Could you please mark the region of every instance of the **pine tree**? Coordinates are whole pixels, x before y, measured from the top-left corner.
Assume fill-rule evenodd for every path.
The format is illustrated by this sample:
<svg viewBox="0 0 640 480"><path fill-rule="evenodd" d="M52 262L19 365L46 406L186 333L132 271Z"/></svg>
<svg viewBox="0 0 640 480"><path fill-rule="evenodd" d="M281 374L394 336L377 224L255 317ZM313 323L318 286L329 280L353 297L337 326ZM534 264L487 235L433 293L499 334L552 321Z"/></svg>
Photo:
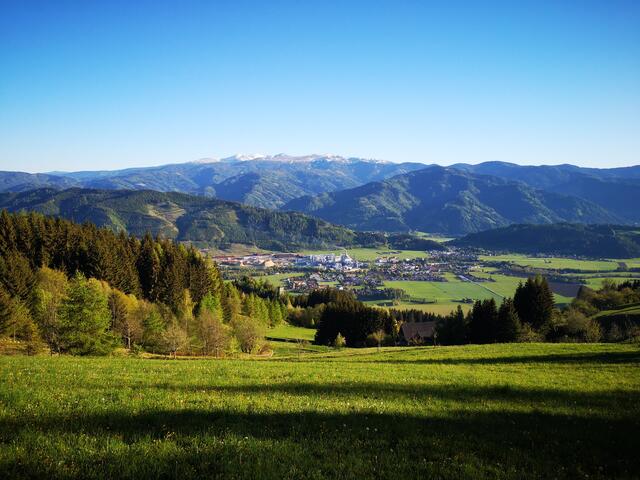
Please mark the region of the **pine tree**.
<svg viewBox="0 0 640 480"><path fill-rule="evenodd" d="M62 350L74 354L108 354L115 346L114 337L108 332L111 321L107 299L97 286L87 281L81 274L77 274L69 285L67 296L61 304L59 313L60 323L60 339Z"/></svg>
<svg viewBox="0 0 640 480"><path fill-rule="evenodd" d="M478 300L475 303L470 316L470 339L471 343L482 344L495 342L498 320L498 314L495 299L491 298L482 301Z"/></svg>
<svg viewBox="0 0 640 480"><path fill-rule="evenodd" d="M159 279L161 271L161 267L160 260L151 236L148 232L144 237L141 244L136 264L140 280L140 284L144 298L151 301L157 301L159 297Z"/></svg>
<svg viewBox="0 0 640 480"><path fill-rule="evenodd" d="M496 339L497 342L513 342L517 339L521 329L520 321L512 299L510 298L505 298L500 307L498 313L498 327Z"/></svg>
<svg viewBox="0 0 640 480"><path fill-rule="evenodd" d="M520 319L523 324L527 324L535 329L540 329L542 326L550 323L552 319L555 306L555 300L546 279L540 276L533 278L528 278L524 285L520 284L516 290L514 297L514 305Z"/></svg>

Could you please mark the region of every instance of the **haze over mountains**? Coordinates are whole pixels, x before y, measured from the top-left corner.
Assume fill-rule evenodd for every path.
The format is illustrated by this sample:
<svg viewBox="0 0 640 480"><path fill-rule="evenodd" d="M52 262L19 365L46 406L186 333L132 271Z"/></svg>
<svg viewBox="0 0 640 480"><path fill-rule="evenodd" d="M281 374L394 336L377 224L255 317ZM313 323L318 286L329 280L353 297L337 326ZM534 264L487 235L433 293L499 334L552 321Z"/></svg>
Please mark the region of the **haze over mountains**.
<svg viewBox="0 0 640 480"><path fill-rule="evenodd" d="M519 223L546 224L558 222L624 224L638 224L640 219L640 166L606 169L583 168L570 165L546 166L523 166L501 162L489 162L476 165L458 164L446 167L416 163L393 163L384 161L326 155L291 156L280 154L275 156L255 155L238 155L218 160L205 159L197 162L111 171L55 172L43 174L30 174L18 172L0 172L0 192L23 192L44 186L59 190L76 187L104 190L154 190L162 192L179 192L234 201L265 208L298 211L358 230L408 231L415 230L459 235Z"/></svg>

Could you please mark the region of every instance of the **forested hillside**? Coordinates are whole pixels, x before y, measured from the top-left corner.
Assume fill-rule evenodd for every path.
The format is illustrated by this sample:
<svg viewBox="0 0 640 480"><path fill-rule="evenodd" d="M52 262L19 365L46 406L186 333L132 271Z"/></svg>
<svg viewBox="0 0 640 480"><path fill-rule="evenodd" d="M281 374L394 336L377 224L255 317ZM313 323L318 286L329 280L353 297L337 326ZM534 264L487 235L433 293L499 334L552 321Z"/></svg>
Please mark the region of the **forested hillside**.
<svg viewBox="0 0 640 480"><path fill-rule="evenodd" d="M260 297L260 289L244 291L231 284L224 284L216 267L210 264L194 249L165 240L154 240L148 235L140 239L89 224L79 225L65 220L49 218L37 213L12 215L3 210L0 214L0 334L26 343L32 353L47 348L55 352L78 354L106 354L119 347L165 353L220 354L235 349L253 353L262 348L262 333L267 326L282 322L287 316L287 306L275 296Z"/></svg>
<svg viewBox="0 0 640 480"><path fill-rule="evenodd" d="M525 166L502 162L486 162L477 165L461 164L452 165L455 168L477 174L490 175L510 180L517 180L537 189L573 196L590 201L608 210L627 222L640 222L640 211L636 207L640 199L640 166L602 169L579 167L572 165L564 165L550 166L546 165L534 166Z"/></svg>
<svg viewBox="0 0 640 480"><path fill-rule="evenodd" d="M323 248L339 246L372 245L385 242L382 235L361 233L298 213L277 212L230 202L172 192L91 190L74 188L62 191L46 189L15 193L0 194L0 207L13 212L22 211L35 211L48 215L55 215L78 222L89 222L140 237L148 233L183 242L193 242L203 246L224 247L234 243L246 244L272 250L293 250L303 248Z"/></svg>
<svg viewBox="0 0 640 480"><path fill-rule="evenodd" d="M567 255L574 255L601 258L630 258L640 256L640 230L636 227L608 225L584 225L563 223L548 225L516 225L470 234L452 242L453 245L523 253L541 253Z"/></svg>
<svg viewBox="0 0 640 480"><path fill-rule="evenodd" d="M453 169L434 166L397 176L381 182L374 182L352 189L293 200L284 206L283 210L294 210L310 214L341 225L364 230L402 231L413 230L454 234L463 234L519 223L544 224L565 221L591 223L614 223L621 220L618 216L591 202L575 197L533 189L522 183L509 181L495 177L471 174Z"/></svg>

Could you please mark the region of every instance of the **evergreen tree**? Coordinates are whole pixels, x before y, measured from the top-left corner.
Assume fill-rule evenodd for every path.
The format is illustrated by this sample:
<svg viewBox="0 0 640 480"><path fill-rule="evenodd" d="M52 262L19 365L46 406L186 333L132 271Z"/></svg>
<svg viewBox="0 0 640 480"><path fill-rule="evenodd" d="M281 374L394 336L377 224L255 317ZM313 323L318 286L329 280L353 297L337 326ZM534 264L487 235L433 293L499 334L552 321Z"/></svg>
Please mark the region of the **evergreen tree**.
<svg viewBox="0 0 640 480"><path fill-rule="evenodd" d="M153 301L157 301L159 297L159 279L161 271L161 266L159 257L153 239L148 232L144 237L141 244L136 264L139 275L140 284L144 298Z"/></svg>
<svg viewBox="0 0 640 480"><path fill-rule="evenodd" d="M83 355L90 354L106 354L112 351L115 346L115 338L108 332L111 321L107 298L95 284L90 283L81 274L77 274L69 285L67 296L62 302L59 313L60 323L60 341L62 350L70 353Z"/></svg>
<svg viewBox="0 0 640 480"><path fill-rule="evenodd" d="M495 299L491 298L480 301L476 301L471 312L469 325L470 343L480 344L493 343L496 339L498 319L498 314Z"/></svg>
<svg viewBox="0 0 640 480"><path fill-rule="evenodd" d="M457 309L449 315L438 320L436 325L437 339L438 343L445 345L461 345L467 343L468 339L468 324L464 313L460 305L458 305Z"/></svg>
<svg viewBox="0 0 640 480"><path fill-rule="evenodd" d="M551 322L555 306L555 301L553 295L546 279L540 276L533 277L528 278L524 285L520 284L516 290L514 297L514 306L522 323L527 324L537 330Z"/></svg>
<svg viewBox="0 0 640 480"><path fill-rule="evenodd" d="M516 341L521 329L521 325L513 300L510 298L505 298L500 307L498 313L498 326L496 338L496 342L503 342L503 343Z"/></svg>

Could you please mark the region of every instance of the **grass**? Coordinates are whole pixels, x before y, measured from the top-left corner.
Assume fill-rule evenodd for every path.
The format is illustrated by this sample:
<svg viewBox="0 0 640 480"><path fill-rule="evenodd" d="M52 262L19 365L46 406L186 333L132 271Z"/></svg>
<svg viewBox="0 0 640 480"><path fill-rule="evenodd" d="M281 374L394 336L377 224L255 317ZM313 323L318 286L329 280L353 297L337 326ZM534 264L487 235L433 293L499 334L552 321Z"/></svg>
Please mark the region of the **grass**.
<svg viewBox="0 0 640 480"><path fill-rule="evenodd" d="M149 360L128 358L0 357L0 477L7 478L317 478L532 478L633 478L640 472L637 435L640 424L640 349L633 345L516 344L483 346L353 350L258 360Z"/></svg>
<svg viewBox="0 0 640 480"><path fill-rule="evenodd" d="M410 302L402 302L398 307L405 308L415 308L435 313L444 314L456 309L459 304L466 311L472 307L468 304L461 304L458 300L464 298L481 299L494 298L499 304L503 297L513 297L518 283L524 279L516 277L492 273L485 273L477 271L472 274L479 277L493 278L495 282L464 282L452 274L446 273L447 282L401 281L387 281L383 283L387 287L404 289L411 299L434 301L437 303L418 304ZM570 298L555 294L555 299L559 304L571 302Z"/></svg>
<svg viewBox="0 0 640 480"><path fill-rule="evenodd" d="M580 260L558 257L533 257L517 254L509 254L507 255L480 256L479 260L483 262L491 261L508 262L523 266L556 270L562 270L567 269L587 271L609 271L616 270L619 265L617 260Z"/></svg>
<svg viewBox="0 0 640 480"><path fill-rule="evenodd" d="M271 338L275 338L289 340L301 339L302 340L312 341L314 338L316 330L311 328L306 328L294 326L284 323L276 327L272 328L267 331L267 336Z"/></svg>
<svg viewBox="0 0 640 480"><path fill-rule="evenodd" d="M462 309L465 313L472 309L472 304L448 302L442 303L415 303L407 301L403 301L395 305L390 306L384 305L384 300L376 300L374 301L365 301L364 303L368 305L401 310L418 310L437 314L446 315L450 313L460 305Z"/></svg>
<svg viewBox="0 0 640 480"><path fill-rule="evenodd" d="M280 273L268 275L257 275L252 278L266 281L270 283L274 286L284 286L283 279L303 276L305 274L302 272L289 272L287 273Z"/></svg>

